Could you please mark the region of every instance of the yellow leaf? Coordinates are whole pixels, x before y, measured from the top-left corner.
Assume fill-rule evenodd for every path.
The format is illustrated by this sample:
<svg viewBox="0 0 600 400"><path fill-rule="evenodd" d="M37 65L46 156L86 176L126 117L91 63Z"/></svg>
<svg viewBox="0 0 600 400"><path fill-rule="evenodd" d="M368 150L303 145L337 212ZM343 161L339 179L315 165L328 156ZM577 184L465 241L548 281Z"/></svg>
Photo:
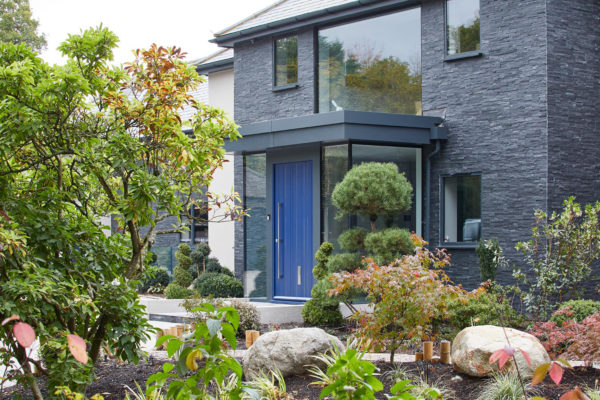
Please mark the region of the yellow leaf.
<svg viewBox="0 0 600 400"><path fill-rule="evenodd" d="M186 364L187 368L193 371L195 371L198 369L198 365L197 361L200 361L202 358L202 352L198 350L193 350L195 351L190 352L186 358Z"/></svg>

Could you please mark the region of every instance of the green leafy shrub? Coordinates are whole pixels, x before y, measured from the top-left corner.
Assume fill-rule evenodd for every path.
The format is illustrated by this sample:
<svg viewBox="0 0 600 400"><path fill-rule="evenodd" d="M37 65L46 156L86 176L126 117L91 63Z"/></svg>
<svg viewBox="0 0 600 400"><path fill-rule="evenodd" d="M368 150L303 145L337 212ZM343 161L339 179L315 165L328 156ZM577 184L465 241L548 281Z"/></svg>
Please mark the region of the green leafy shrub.
<svg viewBox="0 0 600 400"><path fill-rule="evenodd" d="M191 274L185 269L181 266L179 265L175 267L173 272L174 282L180 286L186 288L188 288L191 284L193 282L193 278Z"/></svg>
<svg viewBox="0 0 600 400"><path fill-rule="evenodd" d="M316 298L312 298L305 303L302 309L302 318L305 323L314 326L338 326L343 322L343 318L339 308L339 303L336 299L334 306L329 299Z"/></svg>
<svg viewBox="0 0 600 400"><path fill-rule="evenodd" d="M206 272L211 272L229 275L229 276L234 277L234 276L233 272L229 269L220 265L219 261L215 258L210 258L207 260L206 267Z"/></svg>
<svg viewBox="0 0 600 400"><path fill-rule="evenodd" d="M141 283L138 288L138 292L145 293L151 288L160 286L164 289L168 285L170 281L170 276L168 270L164 267L157 267L151 266L146 269Z"/></svg>
<svg viewBox="0 0 600 400"><path fill-rule="evenodd" d="M382 231L369 233L364 240L364 246L368 253L372 254L375 261L380 264L388 264L403 255L412 253L414 250L414 246L411 240L411 235L409 231L405 229L395 228L390 228Z"/></svg>
<svg viewBox="0 0 600 400"><path fill-rule="evenodd" d="M210 304L217 309L225 306L232 307L236 310L239 315L239 329L237 333L240 337L244 336L246 330L258 330L260 326L260 316L256 306L247 301L233 299L213 298L203 298L196 295L185 300L182 305L191 315L195 322L206 322L207 316L206 312L193 311L203 304Z"/></svg>
<svg viewBox="0 0 600 400"><path fill-rule="evenodd" d="M340 245L344 250L352 252L355 251L360 251L364 250L365 246L365 239L368 232L367 230L361 227L357 227L355 228L349 229L340 234L338 238L338 241Z"/></svg>
<svg viewBox="0 0 600 400"><path fill-rule="evenodd" d="M489 239L485 241L480 240L476 249L476 253L479 259L481 281L484 282L488 280L494 281L496 277L497 271L500 265L505 263L502 254L502 250L497 239Z"/></svg>
<svg viewBox="0 0 600 400"><path fill-rule="evenodd" d="M166 299L184 299L194 294L194 291L185 287L183 287L176 283L172 282L165 288L164 292Z"/></svg>
<svg viewBox="0 0 600 400"><path fill-rule="evenodd" d="M190 265L192 264L192 260L190 256L191 252L191 247L187 244L183 243L178 246L178 250L175 253L175 257L181 267L186 270L189 269Z"/></svg>
<svg viewBox="0 0 600 400"><path fill-rule="evenodd" d="M489 325L504 326L519 329L523 329L526 321L522 316L518 315L511 305L505 299L501 302L498 301L498 297L494 294L486 292L481 292L471 297L467 297L448 300L447 311L448 316L444 323L443 333L446 338L451 339L460 331L468 326Z"/></svg>
<svg viewBox="0 0 600 400"><path fill-rule="evenodd" d="M558 326L562 326L563 322L569 320L573 320L577 322L581 322L587 317L595 313L600 313L600 301L586 300L571 300L566 302L561 303L557 308L560 310L570 307L569 312L564 313L557 312L553 313L550 321L555 322Z"/></svg>
<svg viewBox="0 0 600 400"><path fill-rule="evenodd" d="M201 297L243 297L243 288L242 283L233 277L228 275L212 272L208 272L198 276L194 282L194 286Z"/></svg>

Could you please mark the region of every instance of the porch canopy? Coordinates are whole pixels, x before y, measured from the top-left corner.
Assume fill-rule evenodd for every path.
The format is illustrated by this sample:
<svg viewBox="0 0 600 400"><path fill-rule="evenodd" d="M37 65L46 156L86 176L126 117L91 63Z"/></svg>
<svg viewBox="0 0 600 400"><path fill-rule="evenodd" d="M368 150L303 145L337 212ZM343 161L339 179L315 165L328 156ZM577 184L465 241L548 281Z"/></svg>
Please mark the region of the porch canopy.
<svg viewBox="0 0 600 400"><path fill-rule="evenodd" d="M434 140L447 139L447 127L441 126L443 119L439 117L381 113L343 110L334 112L266 121L244 125L239 131L243 137L235 142L226 141L225 147L227 152L242 153L263 151L267 149L313 143L329 143L355 141L364 142L372 142L384 144L425 145L430 144Z"/></svg>

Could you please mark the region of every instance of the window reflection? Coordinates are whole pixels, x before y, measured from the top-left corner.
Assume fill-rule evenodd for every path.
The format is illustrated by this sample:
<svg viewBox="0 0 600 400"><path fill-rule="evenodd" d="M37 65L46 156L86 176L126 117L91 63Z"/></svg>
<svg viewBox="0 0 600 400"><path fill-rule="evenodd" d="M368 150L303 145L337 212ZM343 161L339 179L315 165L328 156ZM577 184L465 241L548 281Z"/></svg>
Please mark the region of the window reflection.
<svg viewBox="0 0 600 400"><path fill-rule="evenodd" d="M334 246L335 250L339 250L339 245L336 240L342 232L348 229L349 225L349 218L339 219L335 218L337 213L337 208L332 204L331 197L333 190L337 183L341 182L348 170L349 157L348 156L348 144L323 147L322 156L321 198L322 214L322 240L331 242Z"/></svg>
<svg viewBox="0 0 600 400"><path fill-rule="evenodd" d="M275 41L275 86L282 86L290 84L297 83L298 79L298 40L297 36L293 36L284 38Z"/></svg>
<svg viewBox="0 0 600 400"><path fill-rule="evenodd" d="M320 30L318 34L318 68L319 112L340 111L341 109L392 113L421 114L421 38L420 7L395 13Z"/></svg>
<svg viewBox="0 0 600 400"><path fill-rule="evenodd" d="M244 288L246 297L266 297L266 215L266 158L264 154L245 155L244 160L245 192L244 200L246 209L249 209L249 217L245 218L245 281Z"/></svg>
<svg viewBox="0 0 600 400"><path fill-rule="evenodd" d="M478 50L480 49L480 25L479 0L447 0L447 5L446 9L447 15L446 21L447 51L448 55Z"/></svg>
<svg viewBox="0 0 600 400"><path fill-rule="evenodd" d="M444 242L475 242L479 240L481 236L481 175L473 175L471 176L459 176L449 177L444 179Z"/></svg>

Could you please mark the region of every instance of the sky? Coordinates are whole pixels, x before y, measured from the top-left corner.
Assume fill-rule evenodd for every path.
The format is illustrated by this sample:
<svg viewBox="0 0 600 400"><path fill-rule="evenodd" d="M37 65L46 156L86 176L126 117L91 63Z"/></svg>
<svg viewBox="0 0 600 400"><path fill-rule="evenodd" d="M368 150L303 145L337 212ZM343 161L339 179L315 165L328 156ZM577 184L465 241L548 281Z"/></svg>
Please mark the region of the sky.
<svg viewBox="0 0 600 400"><path fill-rule="evenodd" d="M132 50L139 48L147 48L153 43L164 46L178 46L188 53L187 60L191 61L209 55L218 50L218 46L207 42L212 38L213 34L272 4L276 0L30 0L30 5L34 19L39 21L38 32L45 33L48 46L41 54L44 60L51 64L62 64L64 60L55 48L71 34L76 34L89 27L95 27L101 23L115 33L120 38L119 47L114 53L115 58L114 63L119 64L133 59Z"/></svg>

